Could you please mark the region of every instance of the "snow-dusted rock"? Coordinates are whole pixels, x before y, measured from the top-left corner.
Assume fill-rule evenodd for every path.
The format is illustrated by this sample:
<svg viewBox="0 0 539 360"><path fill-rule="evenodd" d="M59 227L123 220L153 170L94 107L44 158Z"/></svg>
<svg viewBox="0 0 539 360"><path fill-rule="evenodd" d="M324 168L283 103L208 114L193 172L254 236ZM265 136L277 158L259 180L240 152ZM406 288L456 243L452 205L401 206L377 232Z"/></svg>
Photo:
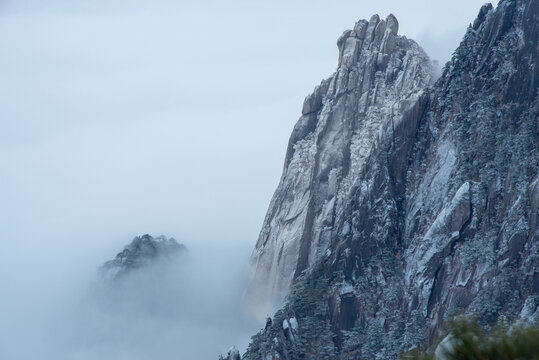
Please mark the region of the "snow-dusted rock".
<svg viewBox="0 0 539 360"><path fill-rule="evenodd" d="M229 351L228 350L227 356L227 360L241 360L241 357L238 349L236 349L233 345Z"/></svg>
<svg viewBox="0 0 539 360"><path fill-rule="evenodd" d="M501 318L510 323L537 321L539 314L539 59L538 0L501 0L495 10L491 5L484 5L435 85L428 87L428 61L413 50L417 45L397 36L395 50L385 55L383 42L394 29L393 20L373 16L368 23L362 21L342 38L343 50L346 38L364 36L357 66L341 66L330 79L320 110L308 120L300 117L299 130L292 135L283 178L273 199L252 259L252 290L262 301L279 300L292 282L297 281L283 309L275 314L274 323L280 323L294 313L301 327L293 345L283 342L279 351L289 357L395 359L402 350L420 347L434 338L446 320L458 314L473 315L482 324L491 325ZM256 339L248 349L246 359L261 359L264 347L281 329L275 329Z"/></svg>
<svg viewBox="0 0 539 360"><path fill-rule="evenodd" d="M294 317L290 317L292 318L287 318L283 320L282 325L283 333L285 338L290 341L295 341L297 335L298 327L297 319Z"/></svg>
<svg viewBox="0 0 539 360"><path fill-rule="evenodd" d="M391 30L391 32L395 35L397 35L399 27L399 24L396 18L393 14L389 14L386 19L387 27L387 28Z"/></svg>
<svg viewBox="0 0 539 360"><path fill-rule="evenodd" d="M346 31L338 40L339 56L339 65L336 72L328 79L323 81L304 102L302 114L295 127L289 143L283 175L273 198L251 260L250 281L247 297L253 311L263 314L283 300L295 278L326 251L334 222L367 157L375 146L380 129L391 124L397 123L419 98L423 90L432 80L430 61L421 48L413 41L397 35L398 23L393 15L382 21L376 14L369 22L362 20L358 21L353 30Z"/></svg>

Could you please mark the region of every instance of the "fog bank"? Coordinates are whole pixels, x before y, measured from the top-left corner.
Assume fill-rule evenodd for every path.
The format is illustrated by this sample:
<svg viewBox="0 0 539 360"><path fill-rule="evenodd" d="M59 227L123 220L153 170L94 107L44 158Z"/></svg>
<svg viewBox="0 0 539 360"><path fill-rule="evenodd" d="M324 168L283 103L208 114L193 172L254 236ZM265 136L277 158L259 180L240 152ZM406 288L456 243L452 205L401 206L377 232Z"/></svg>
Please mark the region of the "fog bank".
<svg viewBox="0 0 539 360"><path fill-rule="evenodd" d="M20 286L11 288L9 293L0 300L3 315L0 336L0 359L131 359L212 359L233 345L245 348L247 341L258 325L244 320L241 303L244 280L245 260L248 256L243 249L232 246L224 247L214 243L213 246L195 246L186 253L157 261L149 266L133 271L117 281L108 282L101 278L95 269L87 272L77 265L79 258L66 266L59 265L13 276L11 285L18 281ZM61 273L73 273L78 271L76 276L61 277Z"/></svg>

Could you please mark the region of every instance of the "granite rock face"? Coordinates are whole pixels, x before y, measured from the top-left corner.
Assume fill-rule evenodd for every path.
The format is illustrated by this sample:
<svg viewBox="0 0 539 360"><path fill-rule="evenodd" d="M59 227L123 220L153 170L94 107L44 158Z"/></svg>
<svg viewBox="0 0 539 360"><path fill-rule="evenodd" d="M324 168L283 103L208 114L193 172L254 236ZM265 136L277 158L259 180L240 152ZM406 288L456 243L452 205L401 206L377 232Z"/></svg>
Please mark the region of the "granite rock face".
<svg viewBox="0 0 539 360"><path fill-rule="evenodd" d="M400 122L407 113L416 111L424 89L432 80L432 70L430 61L425 53L415 42L397 34L398 21L392 14L382 21L376 14L369 21L363 20L357 22L352 30L348 30L338 39L339 57L337 71L328 79L324 80L304 102L301 116L294 129L289 142L283 174L272 200L250 263L250 280L246 298L251 310L262 315L280 305L295 279L326 251L330 243L336 217L343 207L350 191L381 135L380 129Z"/></svg>
<svg viewBox="0 0 539 360"><path fill-rule="evenodd" d="M290 190L281 192L298 147L290 148L283 177L254 254L254 260L270 270L280 261L261 263L264 253L281 252L280 247L266 250L267 244L293 242L285 234L292 233L309 244L303 253L300 245L296 254L310 255L300 268L309 270L297 278L285 306L276 313L269 329L256 334L244 358L320 359L327 358L358 359L395 359L400 352L430 342L446 320L458 314L474 315L484 326L502 319L512 322L539 321L539 104L538 93L539 71L539 2L532 0L501 0L495 10L490 4L483 6L439 79L431 88L420 75L409 101L405 99L394 102L401 111L387 120L387 111L378 121L359 161L351 161L343 174L354 174L347 184L347 176L339 177L335 188L346 189L346 193L336 197L331 220L316 228L320 217L316 211L305 215L305 221L285 232L286 224L275 220L279 210L286 207L300 181L289 184ZM356 92L354 112L331 110L326 117L342 125L326 148L316 147L301 169L315 169L307 175L306 202L297 211L300 215L311 207L325 209L329 185L323 187L317 177L320 159L331 159L340 141L348 138L345 124L352 123L363 96ZM358 24L353 32L361 41L361 35L392 47L389 35L396 27L389 18L384 23L373 17L369 23ZM339 70L354 60L356 41L349 40L352 32L347 32L339 42L341 50ZM279 324L290 316L297 319L298 326L293 342L284 336ZM377 54L375 77L386 76L394 58L390 57L385 68L384 52ZM302 126L303 114L290 142L295 144L319 124ZM318 88L309 107L316 108ZM312 232L319 228L324 237ZM274 240L269 234L282 234Z"/></svg>
<svg viewBox="0 0 539 360"><path fill-rule="evenodd" d="M173 238L167 238L163 235L155 238L147 234L135 237L130 244L125 247L114 259L106 262L99 270L102 277L113 280L118 279L134 270L147 266L159 259L169 257L186 251L186 247L182 244L180 244Z"/></svg>

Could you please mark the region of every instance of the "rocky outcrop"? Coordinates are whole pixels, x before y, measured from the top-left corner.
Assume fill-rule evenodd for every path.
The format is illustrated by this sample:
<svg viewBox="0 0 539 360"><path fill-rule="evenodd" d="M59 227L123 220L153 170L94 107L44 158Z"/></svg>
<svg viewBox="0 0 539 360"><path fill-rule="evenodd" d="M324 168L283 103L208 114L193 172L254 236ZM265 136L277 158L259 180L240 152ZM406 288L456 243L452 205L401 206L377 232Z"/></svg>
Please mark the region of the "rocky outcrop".
<svg viewBox="0 0 539 360"><path fill-rule="evenodd" d="M401 351L420 346L432 340L447 319L460 314L474 315L482 325L489 325L501 318L507 321L537 321L539 302L539 229L538 225L539 153L539 101L538 96L539 2L531 0L501 0L496 10L490 5L483 6L439 80L422 94L416 88L414 101L404 102L402 115L378 123L376 134L358 168L350 169L355 175L331 221L326 225L327 249L296 282L283 309L276 313L269 329L254 336L244 359L258 359L270 354L286 359L359 358L395 359ZM357 26L359 34L386 40L388 24L372 26L376 18L363 29L362 25ZM298 320L297 332L293 342L281 335L280 323L293 316ZM355 43L346 32L340 57L341 67L355 57L355 51L343 51ZM350 123L348 112L333 112L327 115L335 122ZM299 236L314 240L311 229L300 223ZM322 160L334 150L329 146L314 153ZM308 199L318 194L317 182L307 187ZM272 207L286 207L286 197L280 197ZM303 168L309 169L317 163L314 154ZM333 138L347 138L344 126ZM378 67L385 63L383 55L375 60ZM256 248L262 248L266 238L262 236ZM262 235L273 233L271 227L262 230ZM292 161L288 159L284 179ZM266 223L271 224L271 209ZM362 95L356 94L358 105Z"/></svg>
<svg viewBox="0 0 539 360"><path fill-rule="evenodd" d="M330 244L335 220L342 208L367 159L380 137L380 130L400 123L406 114L419 111L420 106L425 100L421 93L432 80L430 61L421 48L413 41L398 35L398 21L392 14L382 21L376 14L369 21L363 20L357 22L352 30L348 30L338 39L339 57L337 71L328 79L323 81L304 101L302 115L295 126L289 142L282 178L272 200L250 263L250 279L246 299L252 311L264 316L268 310L281 303L295 279L325 252Z"/></svg>
<svg viewBox="0 0 539 360"><path fill-rule="evenodd" d="M147 234L139 237L135 237L130 244L125 247L113 260L108 261L99 269L101 276L107 279L117 279L132 271L146 266L160 259L173 256L186 251L186 247L182 244L180 244L173 238L167 238L163 235L155 238Z"/></svg>
<svg viewBox="0 0 539 360"><path fill-rule="evenodd" d="M234 347L235 346L231 347L227 353L226 357L220 356L217 358L220 360L241 360L241 357L239 351Z"/></svg>

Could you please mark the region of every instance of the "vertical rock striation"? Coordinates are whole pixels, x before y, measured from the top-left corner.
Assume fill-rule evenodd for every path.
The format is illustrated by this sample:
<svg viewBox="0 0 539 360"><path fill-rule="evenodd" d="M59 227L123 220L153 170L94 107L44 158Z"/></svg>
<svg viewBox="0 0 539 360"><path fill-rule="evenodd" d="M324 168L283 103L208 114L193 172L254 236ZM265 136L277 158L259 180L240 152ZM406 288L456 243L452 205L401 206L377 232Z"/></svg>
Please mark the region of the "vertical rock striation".
<svg viewBox="0 0 539 360"><path fill-rule="evenodd" d="M294 270L302 270L312 263L308 272L298 278L283 309L276 313L270 328L254 336L244 358L257 360L269 354L284 359L361 358L394 359L401 352L431 341L444 321L458 314L472 314L485 326L502 318L508 321L539 321L539 63L539 2L532 0L501 0L495 10L490 4L483 6L438 81L429 89L421 90L428 81L428 61L415 61L414 81L406 82L409 96L395 99L392 106L377 106L378 89L389 84L398 89L398 83L389 82L395 51L385 60L383 51L376 55L375 78L385 77L382 85L369 88L369 99L377 99L367 107L375 116L362 118L377 124L372 130L373 137L358 138L366 147L341 146L340 142L362 132L360 124L353 119L361 113L362 93L351 93L347 100L360 108L349 112L335 105L324 112L332 102L325 95L312 125L302 127L303 115L292 136L291 145L316 135L322 119L327 116L327 124L341 124L325 144L316 140L298 173L298 182L287 183L299 145L289 147L285 171L254 254L253 263L268 272L265 279L272 290L283 291L284 287L276 287L273 273L287 250L298 255ZM389 34L394 27L388 19L383 23L375 17L367 24L357 26L340 40L340 68L325 86L339 83L341 68L357 55L354 45L363 33L392 48ZM286 217L278 217L280 209L293 209L290 194L298 194L305 188L305 205L296 208L304 219L286 231ZM339 169L335 189L345 189L344 194L334 195L331 221L324 223L330 189L331 169ZM297 319L298 326L294 340L287 339L277 324L290 317ZM396 37L394 51L410 40ZM299 272L295 271L280 280L289 284ZM264 257L274 251L279 252L284 248L282 257ZM338 156L335 149L348 149L351 154ZM318 105L316 93L307 100ZM385 94L393 94L394 88L385 87ZM328 167L327 177L318 176ZM354 123L353 131L344 125ZM298 237L297 249L291 246Z"/></svg>
<svg viewBox="0 0 539 360"><path fill-rule="evenodd" d="M250 263L250 281L247 293L247 300L252 310L261 314L281 303L296 278L327 250L331 239L334 222L343 205L365 162L380 137L380 129L400 122L405 113L416 111L424 90L432 79L431 64L426 54L414 41L398 35L398 21L392 14L383 21L375 14L369 21L363 20L356 23L353 30L346 30L338 40L339 56L337 71L328 79L324 80L304 102L301 116L294 128L289 143L282 177L272 200Z"/></svg>

